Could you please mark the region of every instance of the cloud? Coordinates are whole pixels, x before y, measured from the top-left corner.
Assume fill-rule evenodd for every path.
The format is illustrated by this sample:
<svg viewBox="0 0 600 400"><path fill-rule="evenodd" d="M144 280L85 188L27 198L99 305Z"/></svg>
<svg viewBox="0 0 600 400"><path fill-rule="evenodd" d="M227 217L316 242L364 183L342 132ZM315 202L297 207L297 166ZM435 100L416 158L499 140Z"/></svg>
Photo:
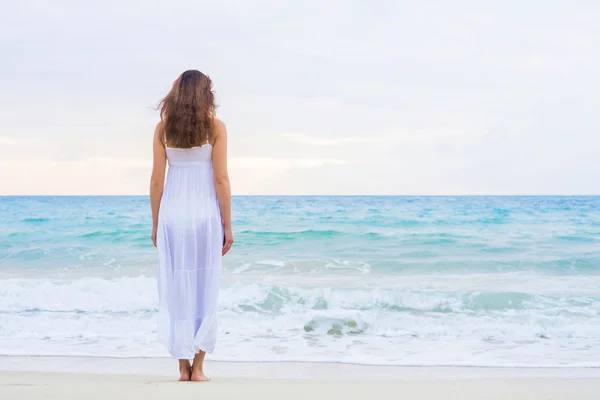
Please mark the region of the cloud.
<svg viewBox="0 0 600 400"><path fill-rule="evenodd" d="M295 159L285 158L266 158L244 157L234 157L228 160L228 164L235 168L273 168L282 170L297 167L303 168L306 167L316 167L328 164L342 165L356 163L356 161L352 161L332 158L327 159L311 158L299 158Z"/></svg>
<svg viewBox="0 0 600 400"><path fill-rule="evenodd" d="M289 133L285 133L281 135L284 138L297 143L305 144L313 146L333 146L345 144L366 143L368 142L368 138L353 137L341 138L332 138L313 136L298 134Z"/></svg>
<svg viewBox="0 0 600 400"><path fill-rule="evenodd" d="M4 136L0 136L0 145L13 146L28 146L35 145L36 141L30 138L12 137Z"/></svg>
<svg viewBox="0 0 600 400"><path fill-rule="evenodd" d="M92 2L30 0L5 4L2 15L11 15L0 24L0 50L5 57L0 65L0 87L11 96L0 98L0 192L5 193L101 193L105 194L146 193L151 157L151 139L158 116L152 108L183 69L199 68L212 76L220 105L218 113L228 126L230 164L234 193L591 193L600 177L596 159L600 151L599 124L600 82L594 67L600 63L600 32L595 16L600 13L600 4L595 2L519 1L485 2L465 0L458 3L384 0L367 3L333 0L298 2L225 0L217 2L139 0Z"/></svg>
<svg viewBox="0 0 600 400"><path fill-rule="evenodd" d="M435 143L443 139L459 139L468 138L474 135L473 132L448 129L442 129L438 130L427 130L408 132L387 133L379 135L371 133L362 137L342 137L336 138L324 136L298 134L292 133L285 133L280 136L292 142L310 146L323 147L328 147L350 145L380 145L404 143Z"/></svg>

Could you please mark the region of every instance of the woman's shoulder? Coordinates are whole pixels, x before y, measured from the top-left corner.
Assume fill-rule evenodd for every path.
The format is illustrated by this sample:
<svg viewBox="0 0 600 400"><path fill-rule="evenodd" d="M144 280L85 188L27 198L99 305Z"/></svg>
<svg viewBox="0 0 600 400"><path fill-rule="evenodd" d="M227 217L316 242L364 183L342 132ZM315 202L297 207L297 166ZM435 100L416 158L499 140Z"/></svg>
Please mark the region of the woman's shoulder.
<svg viewBox="0 0 600 400"><path fill-rule="evenodd" d="M162 142L163 142L164 138L164 124L162 120L157 123L154 134L154 140L156 140Z"/></svg>
<svg viewBox="0 0 600 400"><path fill-rule="evenodd" d="M213 122L214 122L213 126L214 136L216 138L223 135L226 135L226 126L224 122L220 119L216 117L214 117Z"/></svg>
<svg viewBox="0 0 600 400"><path fill-rule="evenodd" d="M220 119L216 117L213 118L215 128L221 128L225 127L225 123Z"/></svg>

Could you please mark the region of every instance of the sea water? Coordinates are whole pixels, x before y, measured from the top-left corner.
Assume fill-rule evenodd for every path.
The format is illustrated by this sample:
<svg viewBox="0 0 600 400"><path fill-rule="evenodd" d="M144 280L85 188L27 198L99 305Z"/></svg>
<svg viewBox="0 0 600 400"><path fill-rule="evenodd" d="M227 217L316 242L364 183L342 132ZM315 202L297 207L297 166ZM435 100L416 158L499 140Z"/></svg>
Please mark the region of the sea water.
<svg viewBox="0 0 600 400"><path fill-rule="evenodd" d="M225 259L220 299L218 347L210 359L232 361L304 361L413 366L473 366L600 367L600 197L258 197L233 197L234 246ZM42 356L169 357L156 338L157 289L156 284L157 253L150 240L151 216L147 197L0 197L0 355Z"/></svg>

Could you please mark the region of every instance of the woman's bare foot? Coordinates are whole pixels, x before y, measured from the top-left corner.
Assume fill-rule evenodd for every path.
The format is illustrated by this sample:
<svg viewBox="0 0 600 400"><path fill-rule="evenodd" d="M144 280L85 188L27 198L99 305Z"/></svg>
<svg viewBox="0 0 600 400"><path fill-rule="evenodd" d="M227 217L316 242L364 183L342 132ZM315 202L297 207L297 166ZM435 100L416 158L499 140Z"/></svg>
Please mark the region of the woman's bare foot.
<svg viewBox="0 0 600 400"><path fill-rule="evenodd" d="M200 382L206 382L210 381L210 378L206 376L203 372L203 366L204 358L206 353L201 351L194 356L193 364L191 374L191 381Z"/></svg>
<svg viewBox="0 0 600 400"><path fill-rule="evenodd" d="M179 381L190 381L192 373L192 368L190 362L187 360L179 360L179 364L180 376Z"/></svg>
<svg viewBox="0 0 600 400"><path fill-rule="evenodd" d="M192 369L191 377L191 381L198 382L207 382L211 380L211 379L204 374L203 371L193 370Z"/></svg>

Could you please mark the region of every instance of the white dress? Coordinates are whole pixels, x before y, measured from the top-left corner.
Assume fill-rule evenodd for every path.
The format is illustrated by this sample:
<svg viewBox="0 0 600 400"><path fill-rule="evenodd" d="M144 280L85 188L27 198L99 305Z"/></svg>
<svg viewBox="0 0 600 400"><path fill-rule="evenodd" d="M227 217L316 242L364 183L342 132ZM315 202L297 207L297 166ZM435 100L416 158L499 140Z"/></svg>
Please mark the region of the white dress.
<svg viewBox="0 0 600 400"><path fill-rule="evenodd" d="M166 151L169 167L160 206L158 220L157 243L159 260L158 281L159 302L158 339L175 359L192 359L198 351L212 352L215 348L217 332L217 301L221 271L223 239L223 226L213 178L212 147L209 143L199 147L184 149L166 147Z"/></svg>

